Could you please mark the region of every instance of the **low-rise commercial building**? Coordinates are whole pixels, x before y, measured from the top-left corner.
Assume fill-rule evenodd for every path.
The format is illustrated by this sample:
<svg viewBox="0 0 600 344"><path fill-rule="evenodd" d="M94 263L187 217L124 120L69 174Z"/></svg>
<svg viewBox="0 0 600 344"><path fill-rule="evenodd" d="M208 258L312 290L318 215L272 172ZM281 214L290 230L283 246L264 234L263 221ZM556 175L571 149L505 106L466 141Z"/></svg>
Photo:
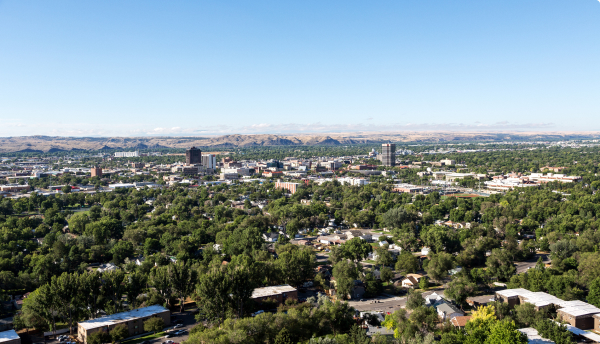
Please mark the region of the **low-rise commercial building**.
<svg viewBox="0 0 600 344"><path fill-rule="evenodd" d="M7 192L19 192L24 190L27 191L28 191L32 188L28 185L11 184L7 184L5 185L0 185L0 191Z"/></svg>
<svg viewBox="0 0 600 344"><path fill-rule="evenodd" d="M129 336L133 336L144 332L143 322L153 317L158 317L163 319L165 326L170 325L170 311L167 309L159 305L154 305L148 307L136 309L131 311L119 313L78 323L78 338L82 343L86 344L88 336L93 333L99 331L109 332L111 330L116 326L122 324L126 325L129 331Z"/></svg>
<svg viewBox="0 0 600 344"><path fill-rule="evenodd" d="M521 288L515 289L508 289L495 292L496 299L508 303L511 307L518 304L529 303L534 305L537 310L551 308L556 310L558 320L563 321L582 330L586 330L595 328L597 321L594 319L600 315L600 308L594 306L585 302L577 300L571 301L565 301L547 293L543 292L534 292Z"/></svg>
<svg viewBox="0 0 600 344"><path fill-rule="evenodd" d="M291 299L298 300L297 289L287 285L279 285L277 286L273 286L258 288L254 289L251 298L253 301L260 303L264 300L269 299L275 300L281 304L286 300Z"/></svg>

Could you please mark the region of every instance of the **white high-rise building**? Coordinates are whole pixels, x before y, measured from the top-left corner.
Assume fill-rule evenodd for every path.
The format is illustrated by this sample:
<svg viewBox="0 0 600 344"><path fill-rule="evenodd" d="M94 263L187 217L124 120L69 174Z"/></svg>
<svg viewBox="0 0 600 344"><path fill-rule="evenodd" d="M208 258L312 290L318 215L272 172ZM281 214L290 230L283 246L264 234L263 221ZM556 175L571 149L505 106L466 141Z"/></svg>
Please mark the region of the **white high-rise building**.
<svg viewBox="0 0 600 344"><path fill-rule="evenodd" d="M139 151L135 150L137 151L131 152L116 152L114 153L114 157L120 158L123 157L139 157Z"/></svg>
<svg viewBox="0 0 600 344"><path fill-rule="evenodd" d="M201 162L202 160L202 166L206 168L215 169L216 167L216 155L214 154L203 154L202 157Z"/></svg>

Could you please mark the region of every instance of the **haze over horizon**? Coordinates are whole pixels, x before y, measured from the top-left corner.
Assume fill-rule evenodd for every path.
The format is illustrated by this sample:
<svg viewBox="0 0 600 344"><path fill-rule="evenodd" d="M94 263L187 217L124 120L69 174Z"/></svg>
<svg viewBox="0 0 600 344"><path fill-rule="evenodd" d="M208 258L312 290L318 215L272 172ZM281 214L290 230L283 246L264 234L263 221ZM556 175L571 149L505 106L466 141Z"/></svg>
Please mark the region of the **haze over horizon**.
<svg viewBox="0 0 600 344"><path fill-rule="evenodd" d="M342 132L443 130L448 131L600 131L600 2L594 0L576 1L543 0L490 2L469 0L458 2L420 1L411 2L305 1L300 3L264 2L203 2L115 1L93 2L0 1L0 137L38 135L77 136L120 136L325 133Z"/></svg>

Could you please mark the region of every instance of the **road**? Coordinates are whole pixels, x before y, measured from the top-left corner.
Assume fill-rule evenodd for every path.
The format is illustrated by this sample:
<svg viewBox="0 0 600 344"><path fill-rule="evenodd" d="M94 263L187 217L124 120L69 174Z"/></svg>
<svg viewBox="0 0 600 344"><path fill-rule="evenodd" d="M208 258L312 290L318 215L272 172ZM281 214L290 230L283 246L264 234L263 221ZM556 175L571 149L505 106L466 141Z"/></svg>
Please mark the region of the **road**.
<svg viewBox="0 0 600 344"><path fill-rule="evenodd" d="M176 320L183 320L183 327L176 329L179 330L187 330L184 334L177 336L173 336L169 338L164 337L155 339L148 342L151 344L159 344L164 342L167 340L171 340L176 343L181 343L187 340L189 336L189 332L191 328L195 326L197 323L193 314L192 313L193 309L182 312L171 312L172 317L170 329L173 329Z"/></svg>
<svg viewBox="0 0 600 344"><path fill-rule="evenodd" d="M406 306L406 296L401 297L397 297L390 295L386 296L382 296L364 301L348 301L348 304L357 310L362 312L367 311L393 312L397 310ZM444 290L440 288L440 289L433 290L423 293L423 296L427 296L435 292L438 294L443 296L443 292Z"/></svg>
<svg viewBox="0 0 600 344"><path fill-rule="evenodd" d="M549 264L551 261L548 254L536 254L535 257L527 261L521 262L516 262L514 263L516 267L517 271L517 273L523 273L527 271L529 269L535 267L540 256L541 257L543 258L544 264Z"/></svg>

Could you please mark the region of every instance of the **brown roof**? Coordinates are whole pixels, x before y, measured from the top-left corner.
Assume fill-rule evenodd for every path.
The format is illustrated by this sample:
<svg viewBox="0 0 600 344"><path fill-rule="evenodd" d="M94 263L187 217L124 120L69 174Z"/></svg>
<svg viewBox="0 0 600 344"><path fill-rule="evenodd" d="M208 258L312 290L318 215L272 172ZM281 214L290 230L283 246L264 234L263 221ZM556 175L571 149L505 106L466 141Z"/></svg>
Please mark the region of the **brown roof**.
<svg viewBox="0 0 600 344"><path fill-rule="evenodd" d="M417 284L418 286L418 281L413 277L411 276L409 276L402 281L408 280L411 284L416 286Z"/></svg>
<svg viewBox="0 0 600 344"><path fill-rule="evenodd" d="M471 318L471 316L456 316L451 319L451 323L456 327L465 327L467 323Z"/></svg>

